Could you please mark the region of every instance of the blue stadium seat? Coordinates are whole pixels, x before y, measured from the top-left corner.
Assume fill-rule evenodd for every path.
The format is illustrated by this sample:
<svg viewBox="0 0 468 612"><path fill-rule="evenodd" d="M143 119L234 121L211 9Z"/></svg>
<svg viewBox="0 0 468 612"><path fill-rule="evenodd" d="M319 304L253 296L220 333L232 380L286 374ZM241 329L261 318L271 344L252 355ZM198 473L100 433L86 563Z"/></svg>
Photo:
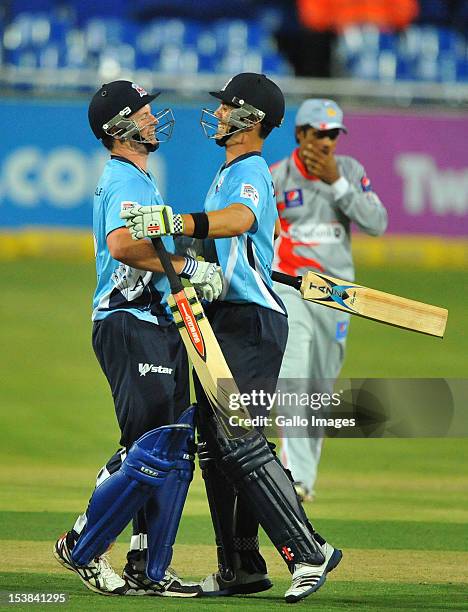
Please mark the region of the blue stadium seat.
<svg viewBox="0 0 468 612"><path fill-rule="evenodd" d="M348 74L359 78L389 80L395 79L449 82L466 79L465 72L465 63L468 59L466 38L459 32L444 26L420 25L415 24L402 33L380 33L376 39L374 32L363 27L348 28L339 39L337 50L342 65L347 70Z"/></svg>

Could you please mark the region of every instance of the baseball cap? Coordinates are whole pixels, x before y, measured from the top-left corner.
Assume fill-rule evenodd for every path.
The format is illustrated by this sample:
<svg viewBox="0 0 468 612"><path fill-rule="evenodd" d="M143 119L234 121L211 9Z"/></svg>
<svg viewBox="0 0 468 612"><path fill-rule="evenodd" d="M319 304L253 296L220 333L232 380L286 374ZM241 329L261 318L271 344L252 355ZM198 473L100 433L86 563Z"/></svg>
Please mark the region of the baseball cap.
<svg viewBox="0 0 468 612"><path fill-rule="evenodd" d="M240 73L229 80L220 91L213 91L208 93L225 103L235 107L239 107L245 102L257 109L265 113L264 121L269 123L277 127L281 125L284 116L285 106L284 96L280 88L272 81L263 74L251 73Z"/></svg>
<svg viewBox="0 0 468 612"><path fill-rule="evenodd" d="M133 82L124 80L119 80L103 85L95 94L90 103L88 111L88 117L91 128L97 139L102 139L105 135L103 126L122 111L128 107L131 112L126 114L128 116L136 112L156 98L160 92L153 94L149 94L145 89Z"/></svg>
<svg viewBox="0 0 468 612"><path fill-rule="evenodd" d="M347 128L343 125L343 112L335 101L328 99L307 99L302 103L297 112L295 122L295 126L309 125L319 130L327 130L339 128L347 133Z"/></svg>

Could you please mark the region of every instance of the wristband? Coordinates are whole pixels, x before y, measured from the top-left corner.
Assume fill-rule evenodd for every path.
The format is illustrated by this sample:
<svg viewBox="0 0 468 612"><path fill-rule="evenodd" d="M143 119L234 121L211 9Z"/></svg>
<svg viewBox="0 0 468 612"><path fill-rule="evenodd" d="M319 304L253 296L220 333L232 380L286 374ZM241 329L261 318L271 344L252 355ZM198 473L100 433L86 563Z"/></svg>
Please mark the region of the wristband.
<svg viewBox="0 0 468 612"><path fill-rule="evenodd" d="M340 199L345 195L349 188L349 182L345 177L341 176L341 177L331 184L331 187L334 198L335 201Z"/></svg>
<svg viewBox="0 0 468 612"><path fill-rule="evenodd" d="M192 277L196 270L198 266L197 260L189 256L185 256L185 263L183 268L179 275L180 276L184 278L189 279Z"/></svg>
<svg viewBox="0 0 468 612"><path fill-rule="evenodd" d="M207 238L209 230L209 221L207 213L203 212L199 213L190 213L194 221L194 230L192 234L194 238L202 239Z"/></svg>
<svg viewBox="0 0 468 612"><path fill-rule="evenodd" d="M173 215L173 235L179 235L183 234L184 227L184 223L181 214L177 214Z"/></svg>

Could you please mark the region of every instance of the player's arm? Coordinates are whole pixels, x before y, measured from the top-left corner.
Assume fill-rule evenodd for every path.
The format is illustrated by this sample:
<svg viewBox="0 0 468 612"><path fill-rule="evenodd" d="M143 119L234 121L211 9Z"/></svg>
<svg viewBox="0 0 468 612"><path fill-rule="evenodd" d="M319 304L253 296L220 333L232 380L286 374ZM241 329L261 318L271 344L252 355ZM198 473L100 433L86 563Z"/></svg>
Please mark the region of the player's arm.
<svg viewBox="0 0 468 612"><path fill-rule="evenodd" d="M205 213L183 214L181 216L183 224L183 235L188 236L194 236L196 229L197 215L206 215L208 224L207 238L218 238L238 236L250 230L255 222L255 215L248 207L241 203L232 203L222 210Z"/></svg>
<svg viewBox="0 0 468 612"><path fill-rule="evenodd" d="M134 241L126 227L121 227L116 229L107 235L107 243L111 256L115 259L133 268L159 273L165 273L160 261L151 242L146 240ZM178 255L171 255L171 260L177 274L181 273L184 267L186 259L182 256Z"/></svg>
<svg viewBox="0 0 468 612"><path fill-rule="evenodd" d="M306 166L309 172L331 186L335 202L342 212L363 231L371 235L380 235L385 232L387 225L387 212L379 198L372 190L364 169L361 164L351 157L344 157L339 165L332 150L326 153L322 151L320 147L313 143L309 143L303 154Z"/></svg>
<svg viewBox="0 0 468 612"><path fill-rule="evenodd" d="M340 210L363 231L370 235L377 236L383 234L387 227L388 219L387 212L379 197L373 190L364 168L360 163L349 157L343 159L343 174L338 181L332 185L335 201Z"/></svg>
<svg viewBox="0 0 468 612"><path fill-rule="evenodd" d="M111 257L133 268L159 273L165 271L150 240L133 240L130 233L125 226L114 230L107 235L107 243ZM218 298L221 293L223 285L223 277L220 267L216 264L197 260L190 256L185 256L169 254L171 261L177 274L189 279L200 297L210 302Z"/></svg>

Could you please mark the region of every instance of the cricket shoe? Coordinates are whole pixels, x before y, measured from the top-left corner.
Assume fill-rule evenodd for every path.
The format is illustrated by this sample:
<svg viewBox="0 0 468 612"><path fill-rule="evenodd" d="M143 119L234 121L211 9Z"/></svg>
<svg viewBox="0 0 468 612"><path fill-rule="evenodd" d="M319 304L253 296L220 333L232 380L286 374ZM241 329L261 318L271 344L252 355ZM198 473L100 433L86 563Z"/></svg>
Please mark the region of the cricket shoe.
<svg viewBox="0 0 468 612"><path fill-rule="evenodd" d="M214 573L206 577L201 583L204 596L225 596L256 593L270 589L272 584L268 576L266 564L258 549L235 551L231 560L233 568L232 571L233 576L230 580L222 576L220 571Z"/></svg>
<svg viewBox="0 0 468 612"><path fill-rule="evenodd" d="M272 583L267 574L253 573L249 573L245 570L241 568L236 570L234 578L230 581L223 579L219 572L214 573L208 576L201 582L201 586L204 596L227 596L239 594L250 594L265 591L272 587Z"/></svg>
<svg viewBox="0 0 468 612"><path fill-rule="evenodd" d="M127 583L129 588L125 594L133 596L144 595L151 595L167 597L177 597L181 598L196 597L202 595L202 590L199 584L190 582L183 581L172 568L168 567L162 580L158 582L154 582L148 577L143 569L139 569L133 564L128 562L123 571L123 577Z"/></svg>
<svg viewBox="0 0 468 612"><path fill-rule="evenodd" d="M285 592L285 599L287 603L293 603L297 602L318 590L325 582L327 574L337 567L342 558L342 551L334 548L326 542L321 546L325 559L324 563L319 566L302 563L297 563L294 568L291 587Z"/></svg>
<svg viewBox="0 0 468 612"><path fill-rule="evenodd" d="M126 583L112 568L107 557L103 555L93 560L88 564L84 566L79 566L75 564L71 556L71 551L73 547L74 543L73 537L68 532L57 540L54 546L53 552L56 559L61 565L77 574L88 589L103 595L125 595L128 588Z"/></svg>

